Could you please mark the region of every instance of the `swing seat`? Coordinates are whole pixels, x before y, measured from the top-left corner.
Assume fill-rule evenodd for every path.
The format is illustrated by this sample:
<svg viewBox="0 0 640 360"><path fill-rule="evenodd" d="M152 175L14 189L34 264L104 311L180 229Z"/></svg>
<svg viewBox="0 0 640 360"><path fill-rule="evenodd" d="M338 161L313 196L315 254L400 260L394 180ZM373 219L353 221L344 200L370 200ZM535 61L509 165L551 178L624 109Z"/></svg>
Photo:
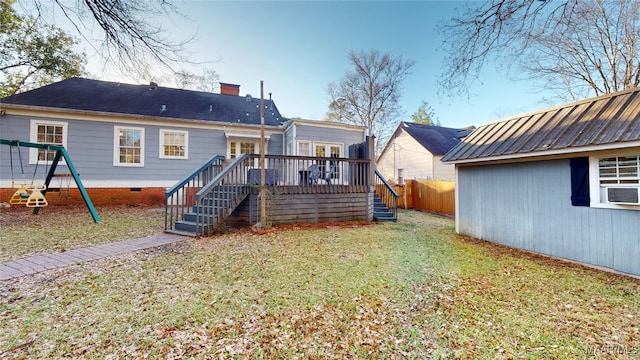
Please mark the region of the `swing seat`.
<svg viewBox="0 0 640 360"><path fill-rule="evenodd" d="M41 191L46 189L46 185L43 185L39 187L33 187L32 192L29 196L26 202L26 207L31 207L29 208L38 207L43 207L48 206L48 202L45 197L41 192Z"/></svg>
<svg viewBox="0 0 640 360"><path fill-rule="evenodd" d="M25 184L20 184L19 188L18 188L12 196L9 201L9 204L14 205L22 205L26 204L30 195L26 188Z"/></svg>

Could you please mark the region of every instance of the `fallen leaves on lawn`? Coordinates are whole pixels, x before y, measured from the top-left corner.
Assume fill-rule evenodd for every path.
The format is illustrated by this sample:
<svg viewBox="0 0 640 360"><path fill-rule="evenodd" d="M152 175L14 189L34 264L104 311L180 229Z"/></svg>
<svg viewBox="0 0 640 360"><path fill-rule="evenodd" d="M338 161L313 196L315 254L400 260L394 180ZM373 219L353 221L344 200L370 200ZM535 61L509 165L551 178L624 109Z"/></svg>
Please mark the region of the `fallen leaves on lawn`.
<svg viewBox="0 0 640 360"><path fill-rule="evenodd" d="M409 314L410 310L393 303L382 303L377 299L360 297L352 299L351 304L322 304L309 309L293 307L274 313L265 312L208 322L194 328L180 329L164 322L145 328L151 348L122 348L108 357L113 358L129 357L144 358L151 356L152 352L163 358L177 358L211 356L218 358L284 358L289 359L328 358L377 358L398 359L424 357L434 353L439 348L425 329L419 329L409 320L415 320L415 316ZM416 329L416 336L409 338L403 329Z"/></svg>

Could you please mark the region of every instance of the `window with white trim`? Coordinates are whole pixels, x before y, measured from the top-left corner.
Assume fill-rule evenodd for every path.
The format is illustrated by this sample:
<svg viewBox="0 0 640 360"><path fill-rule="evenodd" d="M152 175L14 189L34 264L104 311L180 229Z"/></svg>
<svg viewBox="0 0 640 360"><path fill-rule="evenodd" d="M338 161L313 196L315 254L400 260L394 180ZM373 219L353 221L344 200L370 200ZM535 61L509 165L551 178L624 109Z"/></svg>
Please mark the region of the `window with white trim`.
<svg viewBox="0 0 640 360"><path fill-rule="evenodd" d="M114 166L144 167L144 128L114 126Z"/></svg>
<svg viewBox="0 0 640 360"><path fill-rule="evenodd" d="M229 141L228 145L229 153L229 159L234 159L238 156L244 154L256 154L256 149L259 149L259 145L257 142L239 141Z"/></svg>
<svg viewBox="0 0 640 360"><path fill-rule="evenodd" d="M300 156L310 156L312 155L311 150L311 142L309 141L298 141L298 148L297 155Z"/></svg>
<svg viewBox="0 0 640 360"><path fill-rule="evenodd" d="M159 142L160 145L159 152L161 159L188 159L188 131L160 129Z"/></svg>
<svg viewBox="0 0 640 360"><path fill-rule="evenodd" d="M68 123L64 122L58 122L38 120L31 120L30 131L30 141L36 143L58 145L66 147L67 143L67 133ZM38 149L32 148L30 150L29 163L34 164L41 162L50 163L53 159L55 155L55 151L43 149Z"/></svg>
<svg viewBox="0 0 640 360"><path fill-rule="evenodd" d="M602 203L618 205L640 205L640 156L637 155L633 156L618 156L614 157L600 158L598 162L599 171L600 201Z"/></svg>
<svg viewBox="0 0 640 360"><path fill-rule="evenodd" d="M590 183L590 205L596 207L635 209L640 210L640 155L611 155L613 156L593 157L589 158L590 169L589 173Z"/></svg>
<svg viewBox="0 0 640 360"><path fill-rule="evenodd" d="M640 156L636 155L637 156L623 156L603 158L599 158L599 177L601 185L618 184L640 184Z"/></svg>
<svg viewBox="0 0 640 360"><path fill-rule="evenodd" d="M229 159L234 159L239 156L243 154L257 154L257 151L259 151L260 146L259 142L242 140L232 140L228 142L228 155ZM254 159L253 164L251 159L247 159L245 162L245 166L249 167L252 166L257 166L258 162L257 163L258 159Z"/></svg>

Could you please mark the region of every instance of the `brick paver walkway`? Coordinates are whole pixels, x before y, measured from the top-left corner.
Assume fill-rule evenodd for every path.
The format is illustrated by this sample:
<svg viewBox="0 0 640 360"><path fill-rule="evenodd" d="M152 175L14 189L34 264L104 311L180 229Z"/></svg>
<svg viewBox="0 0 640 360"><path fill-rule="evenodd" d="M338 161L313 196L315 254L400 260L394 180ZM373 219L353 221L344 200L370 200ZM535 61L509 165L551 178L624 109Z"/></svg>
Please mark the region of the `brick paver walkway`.
<svg viewBox="0 0 640 360"><path fill-rule="evenodd" d="M162 233L147 237L103 244L84 248L80 248L63 252L42 255L32 256L0 263L0 280L8 280L23 276L84 262L90 261L107 257L141 250L189 239L189 237Z"/></svg>

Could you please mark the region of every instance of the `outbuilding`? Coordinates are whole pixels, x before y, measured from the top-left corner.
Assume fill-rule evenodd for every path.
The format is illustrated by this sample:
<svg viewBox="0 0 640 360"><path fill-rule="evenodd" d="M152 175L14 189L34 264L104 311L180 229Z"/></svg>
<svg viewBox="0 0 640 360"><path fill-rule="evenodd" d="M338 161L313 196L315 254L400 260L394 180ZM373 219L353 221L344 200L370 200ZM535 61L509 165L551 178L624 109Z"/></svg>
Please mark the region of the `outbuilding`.
<svg viewBox="0 0 640 360"><path fill-rule="evenodd" d="M458 233L512 247L572 260L629 274L640 275L640 87L497 121L481 126L443 157L442 162L455 165L456 187L456 229Z"/></svg>

